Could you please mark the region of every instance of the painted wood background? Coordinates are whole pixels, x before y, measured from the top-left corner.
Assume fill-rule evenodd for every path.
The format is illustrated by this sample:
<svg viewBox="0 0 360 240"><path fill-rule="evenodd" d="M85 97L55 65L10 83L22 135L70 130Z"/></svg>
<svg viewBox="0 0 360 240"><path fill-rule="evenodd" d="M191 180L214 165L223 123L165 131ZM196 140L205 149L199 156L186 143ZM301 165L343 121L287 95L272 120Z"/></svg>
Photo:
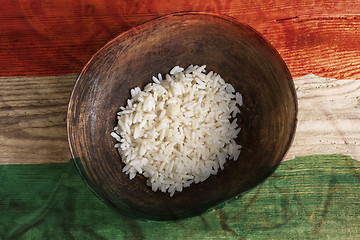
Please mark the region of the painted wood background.
<svg viewBox="0 0 360 240"><path fill-rule="evenodd" d="M356 160L360 160L360 0L276 0L129 0L0 0L0 183L0 239L7 239L84 239L155 239L166 236L171 239L360 239L359 209L360 165ZM210 211L198 217L174 222L142 222L117 214L105 205L86 188L69 160L70 156L67 144L65 119L67 103L74 83L83 66L98 49L120 33L153 18L178 11L200 11L226 14L252 26L274 45L284 59L294 77L299 101L299 121L296 135L292 146L283 163L269 179L246 194L221 209ZM28 163L50 163L66 162L68 163L32 165ZM346 155L313 155L335 153ZM312 156L292 158L311 154ZM23 163L27 165L10 165Z"/></svg>
<svg viewBox="0 0 360 240"><path fill-rule="evenodd" d="M295 78L311 72L317 75L336 78L360 78L360 70L359 66L360 58L360 5L358 0L347 0L343 1L333 0L306 0L300 1L286 0L272 1L264 0L240 1L232 0L211 0L207 1L191 0L136 0L130 1L120 0L116 1L106 0L63 0L59 1L51 0L42 1L34 0L0 0L0 76L40 76L59 75L71 73L78 73L93 54L102 46L120 33L132 27L159 16L178 11L202 11L226 14L252 26L256 29L277 48L288 65Z"/></svg>

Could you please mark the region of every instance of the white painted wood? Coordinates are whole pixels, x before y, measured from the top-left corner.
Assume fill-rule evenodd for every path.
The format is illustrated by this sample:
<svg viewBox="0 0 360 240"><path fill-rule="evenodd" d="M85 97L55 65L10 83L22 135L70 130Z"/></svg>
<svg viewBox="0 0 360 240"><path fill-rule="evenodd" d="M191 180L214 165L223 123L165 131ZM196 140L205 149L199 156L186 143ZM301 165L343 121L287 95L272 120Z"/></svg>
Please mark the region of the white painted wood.
<svg viewBox="0 0 360 240"><path fill-rule="evenodd" d="M289 151L284 160L289 160L297 156L320 154L344 154L349 155L355 159L360 160L360 80L341 80L319 77L312 74L307 75L294 80L297 92L299 108L297 129L293 143Z"/></svg>

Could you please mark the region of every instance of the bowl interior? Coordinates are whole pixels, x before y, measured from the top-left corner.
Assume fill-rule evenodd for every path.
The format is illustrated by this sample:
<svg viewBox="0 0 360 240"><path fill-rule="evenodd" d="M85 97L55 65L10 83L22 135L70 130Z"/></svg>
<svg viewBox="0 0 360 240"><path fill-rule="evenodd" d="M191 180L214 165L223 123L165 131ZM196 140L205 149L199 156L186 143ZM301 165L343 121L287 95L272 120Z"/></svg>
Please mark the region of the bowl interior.
<svg viewBox="0 0 360 240"><path fill-rule="evenodd" d="M83 178L99 197L122 213L137 218L163 220L176 219L196 215L258 184L268 176L280 162L290 145L295 130L297 110L296 96L292 78L285 64L275 49L250 27L242 24L229 17L210 14L180 13L153 20L131 30L115 38L96 53L83 70L76 83L70 100L67 119L69 143L72 155ZM167 194L152 191L146 184L146 179L140 175L131 180L122 171L123 164L114 146L116 141L109 135L117 122L116 114L120 106L124 106L130 95L129 90L137 86L143 87L151 81L151 77L159 73L166 74L176 65L186 67L191 64L207 65L207 71L213 70L221 75L227 82L232 84L243 96L244 105L238 118L242 130L237 140L243 147L240 157L237 161L227 161L224 170L201 183L192 185L171 197Z"/></svg>

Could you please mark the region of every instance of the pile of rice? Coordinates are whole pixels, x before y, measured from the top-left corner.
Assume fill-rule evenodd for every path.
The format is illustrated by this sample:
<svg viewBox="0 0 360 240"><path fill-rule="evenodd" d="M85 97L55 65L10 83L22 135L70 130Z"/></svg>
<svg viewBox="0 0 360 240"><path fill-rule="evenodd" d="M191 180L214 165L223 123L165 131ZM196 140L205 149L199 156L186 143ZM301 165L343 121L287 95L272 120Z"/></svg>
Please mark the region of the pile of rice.
<svg viewBox="0 0 360 240"><path fill-rule="evenodd" d="M242 95L234 90L233 85L225 83L220 75L211 71L206 74L205 65L200 67L191 65L185 70L177 65L163 79L161 74L152 78L154 82L146 85L143 91L138 87L131 90L131 99L128 99L126 107L120 107L118 114L118 124L111 134L118 142L115 146L118 150L122 160L125 164L123 170L132 180L138 172L147 178L147 184L154 191L170 192L170 196L193 183L198 183L204 181L211 175L217 174L218 170L222 170L227 159L237 160L240 154L241 148L235 141L241 129L238 125L236 115L241 112L238 107L242 105Z"/></svg>

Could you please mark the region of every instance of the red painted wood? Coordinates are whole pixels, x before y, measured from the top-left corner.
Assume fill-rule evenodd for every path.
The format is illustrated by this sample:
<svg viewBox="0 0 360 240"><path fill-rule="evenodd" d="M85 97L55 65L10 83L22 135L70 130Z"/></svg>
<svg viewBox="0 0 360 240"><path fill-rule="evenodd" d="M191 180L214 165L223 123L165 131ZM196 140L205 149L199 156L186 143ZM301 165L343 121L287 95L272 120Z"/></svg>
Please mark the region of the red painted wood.
<svg viewBox="0 0 360 240"><path fill-rule="evenodd" d="M360 2L356 0L345 0L317 1L313 0L299 1L285 0L277 1L257 0L253 1L217 0L204 1L180 0L136 0L132 1L92 0L64 0L60 1L50 0L43 1L27 0L0 0L0 76L30 76L55 75L80 72L82 68L94 53L109 40L132 27L159 16L178 11L201 11L221 13L235 17L241 22L249 24L257 30L276 47L287 63L294 77L300 76L312 72L318 75L339 78L360 78Z"/></svg>

